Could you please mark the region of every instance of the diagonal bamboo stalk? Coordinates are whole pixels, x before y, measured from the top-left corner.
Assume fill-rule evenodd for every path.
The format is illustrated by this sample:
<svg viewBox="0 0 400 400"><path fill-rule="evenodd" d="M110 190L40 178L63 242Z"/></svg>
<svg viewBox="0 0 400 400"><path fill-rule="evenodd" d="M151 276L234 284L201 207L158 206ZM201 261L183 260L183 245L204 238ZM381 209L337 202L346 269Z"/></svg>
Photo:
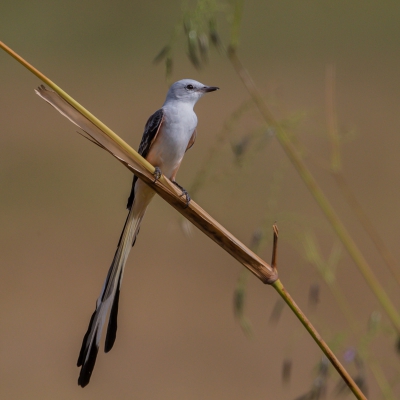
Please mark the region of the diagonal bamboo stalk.
<svg viewBox="0 0 400 400"><path fill-rule="evenodd" d="M154 167L144 159L132 148L105 125L49 79L2 42L0 40L0 47L19 62L60 95L62 101L66 101L100 129L101 137L93 138L95 142L114 156L130 170L152 188L165 200L203 232L241 263L264 283L271 284L283 298L328 358L357 398L361 400L366 400L366 398L348 373L303 313L284 288L278 277L277 270L261 259L243 244L192 200L187 207L181 192L164 175L158 180L153 179Z"/></svg>
<svg viewBox="0 0 400 400"><path fill-rule="evenodd" d="M156 192L215 242L223 248L259 278L262 282L271 284L278 278L277 271L250 250L192 200L186 209L186 200L182 197L182 192L163 175L158 181L154 182L154 167L122 139L47 77L2 42L0 40L0 47L55 91L61 97L60 101L66 101L100 129L102 136L94 139L139 177L152 187Z"/></svg>

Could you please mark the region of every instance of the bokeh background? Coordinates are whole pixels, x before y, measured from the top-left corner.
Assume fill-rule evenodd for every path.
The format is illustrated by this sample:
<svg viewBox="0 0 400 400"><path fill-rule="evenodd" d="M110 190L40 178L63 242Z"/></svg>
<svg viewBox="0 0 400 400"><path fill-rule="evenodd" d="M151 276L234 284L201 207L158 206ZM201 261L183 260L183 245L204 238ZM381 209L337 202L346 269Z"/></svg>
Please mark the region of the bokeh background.
<svg viewBox="0 0 400 400"><path fill-rule="evenodd" d="M246 314L253 326L253 340L246 338L233 314L233 293L242 267L200 232L185 233L178 213L157 197L150 206L124 276L117 341L111 353L100 352L91 382L84 390L77 386L78 369L76 363L81 341L113 255L126 214L125 206L131 183L131 175L120 163L75 133L75 127L37 97L32 90L42 82L1 51L0 62L0 395L1 399L293 399L309 390L316 376L321 352L286 308L277 323L269 322L278 295L251 276L247 291ZM400 260L399 189L400 107L400 4L396 1L271 1L245 1L239 55L278 117L286 119L292 133L301 141L307 162L395 304L400 308L400 290L340 194L332 176L321 165L329 165L330 153L326 121L326 66L335 65L339 129L345 138L342 150L346 179L396 259ZM280 229L279 266L281 280L343 362L345 350L362 347L366 359L380 366L391 386L393 398L400 396L400 358L395 349L396 337L384 313L344 249L335 272L357 329L352 331L316 269L305 259L301 232L314 231L323 257L328 258L338 241L270 131L249 145L239 163L232 151L262 123L256 111L251 109L236 125L220 149L220 158L193 199L248 245L257 229L277 221ZM153 58L166 43L182 15L182 1L2 1L0 5L0 39L28 60L136 148L148 116L162 105L168 86L163 65L153 65ZM186 57L187 47L183 36L175 47L171 81L189 77L222 88L198 102L198 138L179 171L178 182L188 188L206 160L225 121L249 96L226 58L211 48L207 67L197 71ZM229 2L225 2L218 15L221 37L226 44L229 40ZM384 398L368 365L365 377L371 399ZM371 314L380 320L381 331L363 347ZM334 398L339 375L330 371L328 398ZM310 285L319 286L319 304L309 304ZM282 379L282 364L291 362L291 377L285 384ZM267 242L259 254L268 261L272 250ZM354 364L347 364L350 371L357 374Z"/></svg>

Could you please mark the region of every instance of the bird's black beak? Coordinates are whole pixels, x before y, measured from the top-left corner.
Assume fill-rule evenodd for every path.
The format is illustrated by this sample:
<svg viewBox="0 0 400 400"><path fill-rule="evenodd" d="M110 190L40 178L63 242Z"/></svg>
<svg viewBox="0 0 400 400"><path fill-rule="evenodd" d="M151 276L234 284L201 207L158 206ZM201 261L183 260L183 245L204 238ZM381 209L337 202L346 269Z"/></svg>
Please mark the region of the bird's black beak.
<svg viewBox="0 0 400 400"><path fill-rule="evenodd" d="M206 92L205 93L214 91L219 90L219 87L208 86L204 86L202 89L202 91Z"/></svg>

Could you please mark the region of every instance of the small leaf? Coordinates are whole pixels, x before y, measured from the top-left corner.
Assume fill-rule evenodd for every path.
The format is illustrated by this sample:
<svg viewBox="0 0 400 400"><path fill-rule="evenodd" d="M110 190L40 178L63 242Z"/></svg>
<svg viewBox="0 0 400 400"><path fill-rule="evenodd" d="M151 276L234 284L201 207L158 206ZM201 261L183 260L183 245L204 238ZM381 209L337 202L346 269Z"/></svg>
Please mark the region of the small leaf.
<svg viewBox="0 0 400 400"><path fill-rule="evenodd" d="M283 300L280 298L278 298L271 313L269 320L269 323L273 323L277 324L282 314L285 304L284 300Z"/></svg>
<svg viewBox="0 0 400 400"><path fill-rule="evenodd" d="M171 48L169 45L164 46L154 59L153 62L154 64L158 64L167 57L170 52Z"/></svg>
<svg viewBox="0 0 400 400"><path fill-rule="evenodd" d="M219 34L217 30L217 24L215 19L210 19L209 22L209 34L211 43L220 51L222 51L223 47L222 42L220 38Z"/></svg>
<svg viewBox="0 0 400 400"><path fill-rule="evenodd" d="M309 305L314 306L316 306L320 301L320 287L318 283L315 283L310 286L309 291L308 299Z"/></svg>
<svg viewBox="0 0 400 400"><path fill-rule="evenodd" d="M173 64L172 57L167 57L165 61L166 75L167 80L171 77L173 68Z"/></svg>
<svg viewBox="0 0 400 400"><path fill-rule="evenodd" d="M247 135L240 139L240 141L234 144L232 144L232 150L236 158L239 158L244 155L250 143L251 138Z"/></svg>
<svg viewBox="0 0 400 400"><path fill-rule="evenodd" d="M193 30L191 30L188 34L188 56L191 62L196 69L199 69L201 66L201 64L197 54L197 32Z"/></svg>
<svg viewBox="0 0 400 400"><path fill-rule="evenodd" d="M200 53L201 58L204 63L206 63L208 62L208 58L209 44L207 35L206 35L203 33L198 36L198 45Z"/></svg>
<svg viewBox="0 0 400 400"><path fill-rule="evenodd" d="M239 318L243 315L245 298L245 292L241 289L243 288L237 288L234 292L234 311L235 317Z"/></svg>
<svg viewBox="0 0 400 400"><path fill-rule="evenodd" d="M282 370L282 381L284 384L288 384L289 383L291 379L292 365L292 361L288 359L286 359L283 361Z"/></svg>

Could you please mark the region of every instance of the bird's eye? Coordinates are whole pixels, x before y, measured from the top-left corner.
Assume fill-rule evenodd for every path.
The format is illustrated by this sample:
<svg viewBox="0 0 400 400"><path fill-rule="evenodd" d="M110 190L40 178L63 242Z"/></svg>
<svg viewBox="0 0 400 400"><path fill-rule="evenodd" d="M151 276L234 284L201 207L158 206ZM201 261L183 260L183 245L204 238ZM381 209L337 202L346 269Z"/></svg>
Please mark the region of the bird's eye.
<svg viewBox="0 0 400 400"><path fill-rule="evenodd" d="M194 86L190 84L186 86L187 89L192 90L194 89Z"/></svg>

